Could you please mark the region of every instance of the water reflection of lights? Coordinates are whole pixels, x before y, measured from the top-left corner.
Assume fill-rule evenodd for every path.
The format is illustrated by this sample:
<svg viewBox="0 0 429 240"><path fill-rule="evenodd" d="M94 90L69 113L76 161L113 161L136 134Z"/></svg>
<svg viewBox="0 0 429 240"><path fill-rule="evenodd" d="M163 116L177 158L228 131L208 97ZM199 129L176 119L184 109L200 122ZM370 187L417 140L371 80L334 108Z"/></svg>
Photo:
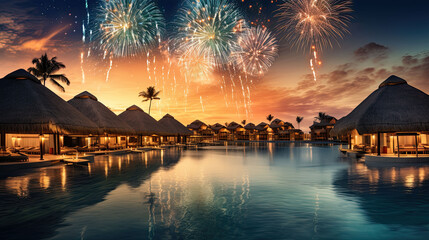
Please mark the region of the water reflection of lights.
<svg viewBox="0 0 429 240"><path fill-rule="evenodd" d="M27 177L17 177L13 178L10 178L6 179L5 184L7 189L9 189L12 193L17 195L19 197L28 197L29 193L29 180L31 180Z"/></svg>
<svg viewBox="0 0 429 240"><path fill-rule="evenodd" d="M45 170L40 176L39 180L40 184L40 187L44 189L45 189L49 188L50 184L50 177L48 176L47 175Z"/></svg>
<svg viewBox="0 0 429 240"><path fill-rule="evenodd" d="M363 163L356 163L353 167L348 170L350 176L356 174L363 177L371 186L371 190L377 190L377 186L382 183L384 184L389 183L393 185L397 184L401 184L407 188L412 189L420 186L423 181L427 180L426 169L429 169L429 166L422 166L418 167L414 166L406 167L408 166L395 167L373 168L369 168ZM355 180L361 182L363 179L361 180Z"/></svg>
<svg viewBox="0 0 429 240"><path fill-rule="evenodd" d="M67 175L66 168L64 165L61 170L61 182L62 190L65 191L66 189L66 181Z"/></svg>
<svg viewBox="0 0 429 240"><path fill-rule="evenodd" d="M415 186L415 176L412 174L408 175L405 178L404 185L409 188L414 188Z"/></svg>
<svg viewBox="0 0 429 240"><path fill-rule="evenodd" d="M109 169L107 163L105 163L105 169L104 167L105 173L105 177L109 177L108 176Z"/></svg>

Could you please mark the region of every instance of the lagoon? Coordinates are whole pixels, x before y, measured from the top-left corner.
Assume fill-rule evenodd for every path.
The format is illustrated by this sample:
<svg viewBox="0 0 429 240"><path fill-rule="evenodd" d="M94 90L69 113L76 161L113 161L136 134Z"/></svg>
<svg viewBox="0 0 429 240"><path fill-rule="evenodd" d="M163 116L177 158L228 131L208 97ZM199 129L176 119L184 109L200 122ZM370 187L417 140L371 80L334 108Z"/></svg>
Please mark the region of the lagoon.
<svg viewBox="0 0 429 240"><path fill-rule="evenodd" d="M338 149L339 145L318 145L303 143L248 143L231 146L219 146L195 150L185 150L177 148L124 155L97 156L89 166L56 166L17 173L0 178L0 239L425 239L429 234L429 165L369 166L355 160L341 158Z"/></svg>

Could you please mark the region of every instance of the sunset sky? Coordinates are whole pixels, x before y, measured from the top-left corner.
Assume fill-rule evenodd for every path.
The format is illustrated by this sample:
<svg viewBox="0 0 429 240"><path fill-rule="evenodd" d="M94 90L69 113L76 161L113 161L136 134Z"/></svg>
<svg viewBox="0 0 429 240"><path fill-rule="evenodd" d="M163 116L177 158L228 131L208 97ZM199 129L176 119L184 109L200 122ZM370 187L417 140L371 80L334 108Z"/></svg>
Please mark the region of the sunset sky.
<svg viewBox="0 0 429 240"><path fill-rule="evenodd" d="M110 71L110 59L89 52L94 44L83 40L82 24L87 21L87 10L91 22L102 0L88 0L88 11L85 6L85 0L21 0L7 1L1 0L0 5L0 77L19 68L26 69L31 66L31 60L46 52L49 57L57 56L67 67L62 71L71 81L64 94L51 85L46 85L66 100L86 90L97 96L98 100L118 114L134 103L147 111L148 103L142 103L137 93L152 85L161 91L161 100L154 103L151 113L157 120L168 112L185 125L197 119L210 124L245 120L258 124L269 114L296 125L295 116L303 116L302 130L307 131L317 113L321 111L338 118L347 114L372 92L384 80L393 74L406 79L408 83L428 93L429 89L429 0L400 1L382 0L355 0L352 5L353 11L348 35L332 48L324 49L321 54L322 64L315 83L308 64L309 54L291 47L289 41L281 41L278 57L266 75L260 78L231 78L220 73L207 76L185 76L184 71L173 59L169 65L166 57L155 52L150 52L148 60L146 53L133 57L113 57ZM275 32L278 27L273 12L277 7L276 1L230 0L240 6L248 21L258 21L266 23L270 31ZM168 25L173 22L182 1L158 0L157 4L164 13ZM88 24L87 29L93 28L95 24ZM262 8L260 14L256 9Z"/></svg>

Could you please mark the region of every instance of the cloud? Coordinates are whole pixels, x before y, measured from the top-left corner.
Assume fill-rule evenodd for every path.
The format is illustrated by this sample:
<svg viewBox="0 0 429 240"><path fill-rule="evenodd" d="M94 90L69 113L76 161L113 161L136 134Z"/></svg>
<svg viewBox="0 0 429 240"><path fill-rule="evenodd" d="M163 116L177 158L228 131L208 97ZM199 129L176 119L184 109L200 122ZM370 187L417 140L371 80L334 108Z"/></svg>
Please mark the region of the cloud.
<svg viewBox="0 0 429 240"><path fill-rule="evenodd" d="M408 55L404 56L402 58L402 63L405 65L410 66L408 65L413 65L418 63L418 59L416 57Z"/></svg>
<svg viewBox="0 0 429 240"><path fill-rule="evenodd" d="M26 50L26 49L35 51L46 50L46 48L50 40L58 34L66 29L69 26L66 26L56 30L47 36L39 39L35 39L27 41L20 45L15 48L17 50Z"/></svg>
<svg viewBox="0 0 429 240"><path fill-rule="evenodd" d="M429 73L429 53L422 53L415 55L406 55L396 60L401 64L385 67L368 67L349 63L338 65L331 71L320 75L317 82L313 81L311 75L304 75L295 88L283 88L275 87L262 83L255 86L256 92L252 92L254 101L253 109L255 113L262 113L266 114L271 113L282 119L292 121L297 116L304 116L304 120L301 126L309 126L319 111L324 112L333 116L340 118L346 115L368 96L369 94L377 89L379 84L393 74L403 78L411 85L425 92L429 92L429 85L427 84Z"/></svg>
<svg viewBox="0 0 429 240"><path fill-rule="evenodd" d="M371 42L362 47L361 47L355 51L354 52L354 56L360 61L365 61L371 58L374 62L378 62L388 57L387 56L387 55L389 48L385 46L378 44L374 42Z"/></svg>

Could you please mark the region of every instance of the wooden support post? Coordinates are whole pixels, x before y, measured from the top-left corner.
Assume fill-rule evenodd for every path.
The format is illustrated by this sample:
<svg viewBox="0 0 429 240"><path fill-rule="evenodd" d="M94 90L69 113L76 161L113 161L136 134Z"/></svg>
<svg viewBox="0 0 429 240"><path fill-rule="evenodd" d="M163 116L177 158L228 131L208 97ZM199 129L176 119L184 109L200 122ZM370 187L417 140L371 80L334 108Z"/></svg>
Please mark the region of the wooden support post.
<svg viewBox="0 0 429 240"><path fill-rule="evenodd" d="M126 138L126 148L128 148L129 140L129 136L124 137Z"/></svg>
<svg viewBox="0 0 429 240"><path fill-rule="evenodd" d="M398 159L400 156L400 152L399 141L399 137L397 134L397 147L398 155Z"/></svg>
<svg viewBox="0 0 429 240"><path fill-rule="evenodd" d="M6 149L6 133L4 132L0 132L0 146L1 146L0 150L5 151Z"/></svg>
<svg viewBox="0 0 429 240"><path fill-rule="evenodd" d="M377 134L377 155L380 156L381 154L381 143L380 139L381 141L381 135L379 131Z"/></svg>
<svg viewBox="0 0 429 240"><path fill-rule="evenodd" d="M416 156L418 159L418 139L417 135L415 135L416 147Z"/></svg>
<svg viewBox="0 0 429 240"><path fill-rule="evenodd" d="M352 149L351 136L351 134L348 134L348 138L349 148L350 151Z"/></svg>
<svg viewBox="0 0 429 240"><path fill-rule="evenodd" d="M57 152L58 155L61 155L61 146L62 148L61 143L61 138L59 134L57 134L57 144L58 142L57 147L58 147Z"/></svg>
<svg viewBox="0 0 429 240"><path fill-rule="evenodd" d="M44 136L45 135L41 134L39 136L40 147L39 145L40 151L40 160L45 160L43 159L44 153L44 145L43 147L44 143L43 145L44 140Z"/></svg>
<svg viewBox="0 0 429 240"><path fill-rule="evenodd" d="M58 134L54 133L53 136L53 144L54 142L53 154L56 155L57 153L57 142L56 135Z"/></svg>

